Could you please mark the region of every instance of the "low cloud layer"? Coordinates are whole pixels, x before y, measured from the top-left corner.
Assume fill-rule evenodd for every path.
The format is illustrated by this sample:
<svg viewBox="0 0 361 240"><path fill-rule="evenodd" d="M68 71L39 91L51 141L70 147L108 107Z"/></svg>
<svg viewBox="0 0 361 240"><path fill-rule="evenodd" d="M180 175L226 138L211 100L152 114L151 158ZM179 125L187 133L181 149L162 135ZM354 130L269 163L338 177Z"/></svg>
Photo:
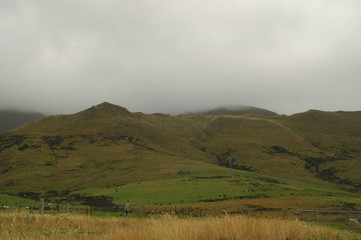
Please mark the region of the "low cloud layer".
<svg viewBox="0 0 361 240"><path fill-rule="evenodd" d="M30 109L48 113L72 113L105 101L126 107L131 111L178 113L227 105L252 105L287 114L313 109L330 110L361 110L361 79L361 13L361 2L357 0L342 1L324 0L289 1L283 0L228 0L184 0L180 1L156 0L117 1L113 0L46 1L34 0L24 1L18 0L0 1L0 108Z"/></svg>

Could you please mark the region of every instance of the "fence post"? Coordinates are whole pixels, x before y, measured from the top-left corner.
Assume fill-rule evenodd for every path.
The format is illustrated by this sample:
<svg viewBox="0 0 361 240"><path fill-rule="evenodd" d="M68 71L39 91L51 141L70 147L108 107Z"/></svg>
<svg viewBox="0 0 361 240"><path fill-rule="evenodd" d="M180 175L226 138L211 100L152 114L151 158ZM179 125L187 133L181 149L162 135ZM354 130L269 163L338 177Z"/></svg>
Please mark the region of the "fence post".
<svg viewBox="0 0 361 240"><path fill-rule="evenodd" d="M217 206L215 206L214 209L214 216L216 219L217 215Z"/></svg>
<svg viewBox="0 0 361 240"><path fill-rule="evenodd" d="M42 215L44 211L44 198L40 198L39 210L39 214L41 214Z"/></svg>
<svg viewBox="0 0 361 240"><path fill-rule="evenodd" d="M125 218L127 221L128 217L129 207L129 203L126 203L125 208Z"/></svg>
<svg viewBox="0 0 361 240"><path fill-rule="evenodd" d="M58 215L60 213L60 209L59 202L57 202L57 209Z"/></svg>
<svg viewBox="0 0 361 240"><path fill-rule="evenodd" d="M6 202L3 209L4 209L4 212L6 212L6 208L8 205L7 199Z"/></svg>
<svg viewBox="0 0 361 240"><path fill-rule="evenodd" d="M19 208L19 214L21 210L21 203L20 201Z"/></svg>
<svg viewBox="0 0 361 240"><path fill-rule="evenodd" d="M141 215L143 215L143 203L141 203Z"/></svg>
<svg viewBox="0 0 361 240"><path fill-rule="evenodd" d="M36 203L34 199L33 205L30 211L31 214L35 208L35 205Z"/></svg>
<svg viewBox="0 0 361 240"><path fill-rule="evenodd" d="M299 219L299 211L297 207L296 207L294 212L295 220L296 221L300 220Z"/></svg>

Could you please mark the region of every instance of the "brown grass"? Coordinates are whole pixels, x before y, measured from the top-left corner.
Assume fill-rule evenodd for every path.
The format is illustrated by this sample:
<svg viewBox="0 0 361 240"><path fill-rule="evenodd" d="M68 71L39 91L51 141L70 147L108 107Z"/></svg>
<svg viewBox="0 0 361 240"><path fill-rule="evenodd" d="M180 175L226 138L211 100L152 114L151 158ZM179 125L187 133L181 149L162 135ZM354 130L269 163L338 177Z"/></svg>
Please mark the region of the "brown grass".
<svg viewBox="0 0 361 240"><path fill-rule="evenodd" d="M240 239L249 240L260 239L287 240L296 239L300 240L307 239L323 239L327 240L338 239L361 239L359 235L318 226L310 226L301 222L289 221L277 219L254 218L243 216L237 216L218 218L190 219L180 219L169 216L165 216L160 219L133 219L127 220L116 218L97 218L81 216L67 215L50 216L46 215L42 216L26 214L0 214L0 239L101 239L125 239L129 240L138 239L167 239L172 240L187 239Z"/></svg>

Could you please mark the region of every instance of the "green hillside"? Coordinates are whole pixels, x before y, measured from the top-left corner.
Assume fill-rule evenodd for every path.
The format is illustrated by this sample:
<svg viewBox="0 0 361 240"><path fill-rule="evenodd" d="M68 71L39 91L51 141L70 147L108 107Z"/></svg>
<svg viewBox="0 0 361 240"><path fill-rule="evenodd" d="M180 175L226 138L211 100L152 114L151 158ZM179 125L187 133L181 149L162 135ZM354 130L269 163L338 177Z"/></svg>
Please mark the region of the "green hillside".
<svg viewBox="0 0 361 240"><path fill-rule="evenodd" d="M75 114L50 116L0 135L0 191L35 198L41 195L51 197L69 197L73 194L90 194L111 196L117 202L128 200L135 202L147 201L151 203L187 203L262 198L314 197L312 201L316 201L319 196L347 199L359 199L361 182L360 146L361 128L358 123L361 118L361 112L341 112L333 113L314 111L288 116L213 116L197 115L185 117L162 114L131 113L126 109L106 102Z"/></svg>
<svg viewBox="0 0 361 240"><path fill-rule="evenodd" d="M358 189L361 187L361 159L360 155L361 151L361 112L326 112L311 110L310 111L288 117L279 118L279 122L293 131L296 132L319 151L321 153L316 157L308 158L304 158L307 168L317 176L321 178L329 181L352 185Z"/></svg>

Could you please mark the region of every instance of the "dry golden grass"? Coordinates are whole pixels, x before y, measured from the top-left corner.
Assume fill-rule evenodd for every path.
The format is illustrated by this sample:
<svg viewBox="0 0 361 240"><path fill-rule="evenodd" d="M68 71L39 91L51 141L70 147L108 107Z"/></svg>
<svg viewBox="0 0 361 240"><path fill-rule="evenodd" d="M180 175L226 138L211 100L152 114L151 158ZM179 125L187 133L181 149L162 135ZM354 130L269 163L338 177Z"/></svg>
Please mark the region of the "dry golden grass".
<svg viewBox="0 0 361 240"><path fill-rule="evenodd" d="M46 215L42 216L25 214L0 214L0 239L100 239L124 239L128 240L139 239L145 239L149 240L156 239L183 240L196 239L240 239L249 240L260 239L287 240L296 239L300 240L305 239L323 239L327 240L338 239L360 239L360 235L350 233L336 230L324 227L312 226L307 225L301 222L289 221L277 219L254 218L243 216L237 216L218 218L190 219L180 219L169 216L165 216L160 219L133 219L127 220L116 218L96 218L83 216L65 215L52 216Z"/></svg>

